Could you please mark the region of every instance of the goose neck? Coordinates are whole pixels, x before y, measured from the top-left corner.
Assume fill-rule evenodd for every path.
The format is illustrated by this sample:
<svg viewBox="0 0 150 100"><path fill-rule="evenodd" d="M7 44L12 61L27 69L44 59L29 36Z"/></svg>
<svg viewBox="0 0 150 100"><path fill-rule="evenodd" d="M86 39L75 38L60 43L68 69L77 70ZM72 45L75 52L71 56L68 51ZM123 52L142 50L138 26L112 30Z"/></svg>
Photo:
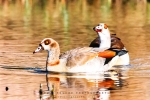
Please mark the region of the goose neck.
<svg viewBox="0 0 150 100"><path fill-rule="evenodd" d="M98 48L103 48L107 49L110 48L111 44L111 39L109 31L107 29L107 31L102 33L98 33L99 35L99 37L101 41L100 47Z"/></svg>
<svg viewBox="0 0 150 100"><path fill-rule="evenodd" d="M48 63L53 65L54 64L59 62L60 49L58 48L53 48L49 51L48 52Z"/></svg>

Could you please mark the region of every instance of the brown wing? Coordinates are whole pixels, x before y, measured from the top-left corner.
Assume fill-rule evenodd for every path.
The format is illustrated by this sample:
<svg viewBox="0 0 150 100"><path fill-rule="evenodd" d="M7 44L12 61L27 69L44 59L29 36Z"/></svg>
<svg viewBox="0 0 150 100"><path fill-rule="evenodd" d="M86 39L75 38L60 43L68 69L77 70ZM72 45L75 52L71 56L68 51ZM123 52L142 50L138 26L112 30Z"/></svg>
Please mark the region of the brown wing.
<svg viewBox="0 0 150 100"><path fill-rule="evenodd" d="M98 37L94 39L91 43L89 47L99 47L100 43L100 38Z"/></svg>
<svg viewBox="0 0 150 100"><path fill-rule="evenodd" d="M121 42L120 38L116 37L113 33L111 36L111 48L119 49L123 49L124 47L123 43ZM91 43L89 47L99 47L100 43L100 41L99 37L98 37L94 39Z"/></svg>
<svg viewBox="0 0 150 100"><path fill-rule="evenodd" d="M88 61L92 59L97 56L98 56L98 53L93 51L94 52L90 51L93 49L90 47L85 47L81 48L77 48L66 52L60 55L60 59L62 59L66 58L67 61L66 66L71 67L73 67L79 65L79 66L83 65Z"/></svg>

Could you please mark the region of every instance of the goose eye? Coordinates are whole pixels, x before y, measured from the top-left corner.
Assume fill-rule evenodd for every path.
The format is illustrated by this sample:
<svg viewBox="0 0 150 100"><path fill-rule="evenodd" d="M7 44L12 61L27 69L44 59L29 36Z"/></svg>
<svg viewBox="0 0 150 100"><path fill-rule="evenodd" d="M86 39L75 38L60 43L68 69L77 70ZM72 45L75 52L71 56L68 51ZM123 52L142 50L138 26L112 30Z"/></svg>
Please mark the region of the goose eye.
<svg viewBox="0 0 150 100"><path fill-rule="evenodd" d="M50 41L49 40L45 40L44 43L45 45L49 45Z"/></svg>

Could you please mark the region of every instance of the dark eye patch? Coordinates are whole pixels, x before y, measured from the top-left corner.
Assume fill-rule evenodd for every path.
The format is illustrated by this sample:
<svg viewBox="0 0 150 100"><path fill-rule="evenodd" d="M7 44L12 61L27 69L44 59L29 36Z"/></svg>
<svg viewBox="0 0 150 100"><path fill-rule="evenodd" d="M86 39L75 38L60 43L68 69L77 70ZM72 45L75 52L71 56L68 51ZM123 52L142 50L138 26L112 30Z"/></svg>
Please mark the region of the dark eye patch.
<svg viewBox="0 0 150 100"><path fill-rule="evenodd" d="M109 27L105 24L104 23L104 28L107 29Z"/></svg>
<svg viewBox="0 0 150 100"><path fill-rule="evenodd" d="M45 40L44 43L45 45L49 45L50 44L50 40Z"/></svg>

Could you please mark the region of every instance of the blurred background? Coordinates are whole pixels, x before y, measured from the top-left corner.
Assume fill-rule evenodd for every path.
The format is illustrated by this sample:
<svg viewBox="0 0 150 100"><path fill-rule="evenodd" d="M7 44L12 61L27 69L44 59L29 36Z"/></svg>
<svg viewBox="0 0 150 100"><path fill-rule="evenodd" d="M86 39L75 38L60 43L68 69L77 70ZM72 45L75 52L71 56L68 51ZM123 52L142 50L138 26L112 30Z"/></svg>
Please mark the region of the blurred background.
<svg viewBox="0 0 150 100"><path fill-rule="evenodd" d="M149 31L150 21L150 4L149 0L0 0L0 42L4 42L9 41L17 42L16 45L24 45L31 44L35 49L35 45L39 43L42 39L46 37L50 37L55 39L59 42L62 52L76 47L83 46L89 46L90 42L98 35L91 29L96 25L101 22L106 23L109 27L111 33L116 33L118 37L120 37L122 41L130 52L131 58L134 56L138 57L138 55L135 55L135 52L141 56L141 51L148 51L149 42L145 40L149 40L149 35L150 29ZM24 47L30 51L32 48Z"/></svg>

